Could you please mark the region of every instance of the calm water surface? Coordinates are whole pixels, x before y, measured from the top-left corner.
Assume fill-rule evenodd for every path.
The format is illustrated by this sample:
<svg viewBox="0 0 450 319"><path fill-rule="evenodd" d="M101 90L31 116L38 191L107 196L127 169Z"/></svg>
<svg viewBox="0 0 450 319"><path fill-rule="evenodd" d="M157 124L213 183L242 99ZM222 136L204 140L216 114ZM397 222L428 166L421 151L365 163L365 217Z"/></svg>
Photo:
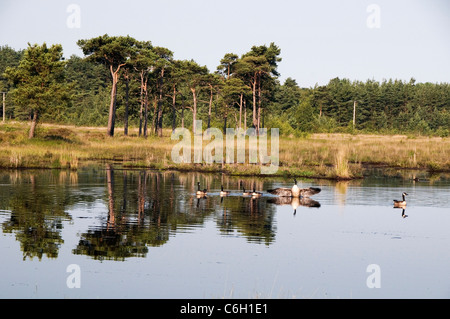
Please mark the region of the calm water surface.
<svg viewBox="0 0 450 319"><path fill-rule="evenodd" d="M252 179L211 174L126 170L109 166L81 168L77 172L45 170L0 171L0 298L450 298L450 176L445 174L430 176L422 174L423 180L413 181L414 173L400 175L394 171L385 176L377 172L362 180L347 182L304 180L298 184L302 187L319 187L323 190L308 201L287 201L266 193L259 199L243 198L239 189L241 181L247 190L254 186L261 191L277 187L292 187L292 180L278 178ZM66 280L76 273L66 271L70 264L79 267L79 288L69 288ZM407 210L393 209L392 199L400 199L403 191L409 193ZM198 181L210 191L206 198L196 198L195 193ZM220 185L232 192L226 197L220 197ZM378 266L374 273L368 265ZM371 289L370 283L380 284Z"/></svg>

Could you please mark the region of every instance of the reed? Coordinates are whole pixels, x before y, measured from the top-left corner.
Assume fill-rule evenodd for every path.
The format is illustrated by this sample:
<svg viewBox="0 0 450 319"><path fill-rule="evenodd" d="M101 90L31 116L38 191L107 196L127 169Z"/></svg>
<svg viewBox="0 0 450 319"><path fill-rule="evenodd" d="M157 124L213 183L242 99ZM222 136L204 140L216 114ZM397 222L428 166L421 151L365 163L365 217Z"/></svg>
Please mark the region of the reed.
<svg viewBox="0 0 450 319"><path fill-rule="evenodd" d="M348 179L354 176L351 172L348 161L348 152L346 148L340 148L335 154L335 160L332 177L335 177L339 179Z"/></svg>
<svg viewBox="0 0 450 319"><path fill-rule="evenodd" d="M22 164L22 156L21 154L14 151L12 151L10 156L9 161L12 166L12 167L17 168L21 166Z"/></svg>

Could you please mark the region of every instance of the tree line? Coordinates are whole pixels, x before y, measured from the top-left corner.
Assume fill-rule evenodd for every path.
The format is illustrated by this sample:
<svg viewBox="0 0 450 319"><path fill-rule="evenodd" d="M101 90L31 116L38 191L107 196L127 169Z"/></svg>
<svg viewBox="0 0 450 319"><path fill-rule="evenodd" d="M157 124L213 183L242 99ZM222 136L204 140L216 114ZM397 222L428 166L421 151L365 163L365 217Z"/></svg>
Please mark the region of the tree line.
<svg viewBox="0 0 450 319"><path fill-rule="evenodd" d="M202 120L204 127L241 128L253 127L258 133L260 128L279 128L282 135L298 135L307 132L356 132L415 133L430 135L448 136L450 125L450 89L448 83L417 83L413 78L408 81L388 79L381 82L369 79L364 82L337 78L332 79L325 85L306 88L299 86L295 79L289 78L280 84L278 66L281 61L281 50L276 44L252 46L249 51L241 55L226 53L218 63L217 69L213 71L193 60L176 60L172 51L167 48L155 46L149 41L139 41L129 36L110 36L106 34L92 39L82 39L77 42L85 57L73 55L65 60L62 45L31 44L24 50L17 51L7 46L0 47L0 90L7 93L7 118L32 121L28 137L33 138L38 121L91 126L107 126L107 135L114 136L117 126L123 127L123 134L128 135L130 126L138 128L138 136L163 135L163 128L189 127L195 132L196 119Z"/></svg>

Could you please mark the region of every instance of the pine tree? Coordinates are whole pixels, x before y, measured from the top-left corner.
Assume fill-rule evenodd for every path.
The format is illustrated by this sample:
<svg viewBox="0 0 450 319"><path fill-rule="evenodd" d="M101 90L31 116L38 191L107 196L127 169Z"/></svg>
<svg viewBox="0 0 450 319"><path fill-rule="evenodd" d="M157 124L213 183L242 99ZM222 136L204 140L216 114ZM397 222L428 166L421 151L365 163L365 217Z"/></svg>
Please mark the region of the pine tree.
<svg viewBox="0 0 450 319"><path fill-rule="evenodd" d="M14 85L13 96L15 102L19 107L24 108L31 114L32 123L29 133L29 138L35 137L35 130L40 116L48 112L54 112L56 108L68 100L68 88L64 80L64 67L66 63L63 60L62 46L58 44L47 47L46 42L41 46L37 44L31 45L28 42L28 47L25 51L23 57L17 67L9 67L5 70L5 74L8 80Z"/></svg>

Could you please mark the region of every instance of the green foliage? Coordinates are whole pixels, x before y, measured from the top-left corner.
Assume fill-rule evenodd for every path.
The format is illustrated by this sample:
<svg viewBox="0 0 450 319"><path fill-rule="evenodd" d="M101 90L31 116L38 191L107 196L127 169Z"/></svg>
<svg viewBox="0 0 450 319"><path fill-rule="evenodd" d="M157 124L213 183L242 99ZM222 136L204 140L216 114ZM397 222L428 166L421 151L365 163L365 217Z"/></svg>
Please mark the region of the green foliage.
<svg viewBox="0 0 450 319"><path fill-rule="evenodd" d="M394 133L448 136L450 125L450 85L446 83L418 83L413 79L406 81L391 79L379 82L371 79L364 82L338 78L331 79L326 85L303 89L293 78L287 78L282 85L278 80L281 49L274 44L254 46L241 56L227 52L219 62L217 71L213 73L193 60L174 60L172 51L166 48L153 46L150 41L137 41L129 36L109 36L105 35L77 42L84 54L84 59L73 55L66 61L62 61L62 46L31 46L26 50L17 52L6 46L0 48L0 70L9 81L0 81L3 89L9 91L7 116L18 119L29 119L34 110L39 110L42 121L90 126L108 126L112 109L119 125L126 123L135 126L141 125L145 116L152 133L161 132L161 128L192 127L193 119L202 119L204 128L208 125L220 128L258 125L267 128L278 127L282 135L299 135L317 132L347 132ZM355 104L355 121L353 126L353 108Z"/></svg>
<svg viewBox="0 0 450 319"><path fill-rule="evenodd" d="M90 39L83 39L78 41L77 44L82 50L88 61L96 62L102 64L115 68L122 64L126 63L127 59L133 55L135 51L136 40L129 36L110 36L106 34L105 35Z"/></svg>
<svg viewBox="0 0 450 319"><path fill-rule="evenodd" d="M62 45L53 45L49 48L45 43L41 46L36 44L32 45L28 44L28 48L25 51L22 58L17 66L13 67L7 67L5 71L5 75L14 88L11 92L14 102L17 106L18 113L23 112L32 113L34 123L37 123L38 116L47 115L57 118L63 112L69 100L68 87L64 78L64 70L65 62L62 57ZM34 131L29 136L33 137Z"/></svg>

